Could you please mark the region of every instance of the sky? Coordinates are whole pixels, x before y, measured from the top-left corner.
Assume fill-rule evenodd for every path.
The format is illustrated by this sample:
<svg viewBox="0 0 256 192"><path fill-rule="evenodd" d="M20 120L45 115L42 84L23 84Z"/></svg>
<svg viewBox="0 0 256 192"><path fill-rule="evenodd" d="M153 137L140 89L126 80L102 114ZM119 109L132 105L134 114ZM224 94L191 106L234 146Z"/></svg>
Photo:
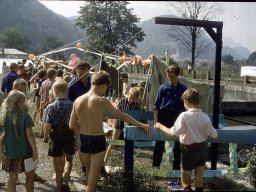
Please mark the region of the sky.
<svg viewBox="0 0 256 192"><path fill-rule="evenodd" d="M227 36L231 37L234 41L232 46L244 46L250 50L251 52L256 51L256 10L256 2L221 2L224 11L223 15L219 15L215 21L223 21L223 36ZM167 5L166 1L129 1L130 3L129 8L133 8L133 14L136 14L140 19L140 21L144 21L160 15L172 14L176 12L170 9ZM84 1L65 1L41 0L39 1L49 9L55 12L66 17L74 16L79 15L80 6L84 5Z"/></svg>

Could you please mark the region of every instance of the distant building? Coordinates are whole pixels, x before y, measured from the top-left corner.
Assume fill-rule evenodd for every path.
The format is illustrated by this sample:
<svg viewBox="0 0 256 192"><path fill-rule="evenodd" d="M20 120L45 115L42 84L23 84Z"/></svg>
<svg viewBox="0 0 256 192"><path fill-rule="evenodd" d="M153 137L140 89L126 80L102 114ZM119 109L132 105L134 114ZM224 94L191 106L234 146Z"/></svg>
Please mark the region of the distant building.
<svg viewBox="0 0 256 192"><path fill-rule="evenodd" d="M180 60L180 53L178 48L177 47L176 53L171 55L171 59L172 58L177 61Z"/></svg>
<svg viewBox="0 0 256 192"><path fill-rule="evenodd" d="M10 48L0 48L0 58L13 59L27 59L28 57L28 53L23 52L16 49Z"/></svg>

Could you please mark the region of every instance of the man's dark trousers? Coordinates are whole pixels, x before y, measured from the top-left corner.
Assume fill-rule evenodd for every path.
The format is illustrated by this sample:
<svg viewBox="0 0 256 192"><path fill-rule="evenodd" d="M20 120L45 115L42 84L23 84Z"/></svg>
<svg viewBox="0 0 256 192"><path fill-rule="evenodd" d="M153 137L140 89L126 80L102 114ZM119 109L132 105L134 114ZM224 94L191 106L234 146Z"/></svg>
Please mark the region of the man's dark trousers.
<svg viewBox="0 0 256 192"><path fill-rule="evenodd" d="M158 117L158 122L164 125L169 128L173 126L179 114L180 113L168 112L170 111L159 110ZM156 141L153 156L153 162L152 166L155 167L160 167L160 166L162 159L163 154L165 147L165 141ZM173 170L180 170L180 162L181 156L180 143L179 141L175 141L175 145L173 150L174 156L173 166Z"/></svg>

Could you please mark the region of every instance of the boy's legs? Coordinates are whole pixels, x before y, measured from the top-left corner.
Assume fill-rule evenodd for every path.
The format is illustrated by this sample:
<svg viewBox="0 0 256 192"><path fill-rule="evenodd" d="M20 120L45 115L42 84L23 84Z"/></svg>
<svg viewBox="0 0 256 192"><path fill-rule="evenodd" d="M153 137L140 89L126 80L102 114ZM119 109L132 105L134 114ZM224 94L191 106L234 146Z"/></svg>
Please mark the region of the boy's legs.
<svg viewBox="0 0 256 192"><path fill-rule="evenodd" d="M191 178L192 170L190 171L184 170L182 167L181 169L181 180L184 191L192 191L191 186ZM187 189L189 190L186 190Z"/></svg>
<svg viewBox="0 0 256 192"><path fill-rule="evenodd" d="M36 96L35 97L35 109L33 115L33 120L35 123L37 114L39 111L37 111L40 107L40 97Z"/></svg>
<svg viewBox="0 0 256 192"><path fill-rule="evenodd" d="M42 123L43 119L43 114L44 110L42 109L38 112L40 112L39 115L40 118L39 123Z"/></svg>
<svg viewBox="0 0 256 192"><path fill-rule="evenodd" d="M56 183L58 192L61 192L61 186L63 178L64 162L63 157L61 156L57 157L53 157L54 171L55 169L56 177Z"/></svg>
<svg viewBox="0 0 256 192"><path fill-rule="evenodd" d="M89 153L84 153L80 151L79 151L80 153L81 161L84 162L85 170L86 168L85 179L85 184L87 187L89 174L90 168L90 160L91 154Z"/></svg>
<svg viewBox="0 0 256 192"><path fill-rule="evenodd" d="M110 144L109 145L107 149L106 154L104 158L104 164L106 165L111 154L111 151L114 147L114 145ZM114 129L113 132L112 140L115 140L119 138L121 131L120 129Z"/></svg>
<svg viewBox="0 0 256 192"><path fill-rule="evenodd" d="M35 171L33 170L34 171L30 171L25 173L26 177L26 183L25 181L26 191L29 192L33 192L34 190L34 183Z"/></svg>
<svg viewBox="0 0 256 192"><path fill-rule="evenodd" d="M79 149L78 152L78 154L80 162L82 169L82 175L83 173L85 177L86 175L86 170L85 163L82 157L82 153Z"/></svg>
<svg viewBox="0 0 256 192"><path fill-rule="evenodd" d="M46 131L45 125L43 124L45 124L42 120L43 133L44 137L44 141L42 142L47 143L48 143L48 135ZM43 117L45 113L45 107L43 110Z"/></svg>
<svg viewBox="0 0 256 192"><path fill-rule="evenodd" d="M69 182L70 178L70 176L72 169L72 155L65 154L64 156L65 158L64 170L63 175L63 180L67 182Z"/></svg>
<svg viewBox="0 0 256 192"><path fill-rule="evenodd" d="M197 166L195 169L195 179L194 183L195 181L195 186L196 190L200 190L200 188L202 192L203 190L203 175L205 167L206 166Z"/></svg>
<svg viewBox="0 0 256 192"><path fill-rule="evenodd" d="M104 158L106 151L102 151L104 152L95 153L95 154L88 155L88 157L90 156L90 162L89 173L87 172L88 173L87 188L87 192L95 192L97 187L97 183L99 176L101 170L103 165L104 165ZM86 159L86 165L89 163ZM86 169L87 171L87 166Z"/></svg>
<svg viewBox="0 0 256 192"><path fill-rule="evenodd" d="M8 183L7 190L9 192L16 192L16 185L18 178L18 174L13 172L10 172L9 175Z"/></svg>

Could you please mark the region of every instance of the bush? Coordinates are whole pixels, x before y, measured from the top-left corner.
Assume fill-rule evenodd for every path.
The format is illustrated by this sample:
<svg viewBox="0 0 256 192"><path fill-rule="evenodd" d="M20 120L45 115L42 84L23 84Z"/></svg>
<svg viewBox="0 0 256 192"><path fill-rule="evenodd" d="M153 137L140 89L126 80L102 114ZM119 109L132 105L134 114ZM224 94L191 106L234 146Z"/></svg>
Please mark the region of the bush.
<svg viewBox="0 0 256 192"><path fill-rule="evenodd" d="M251 186L252 185L255 189L256 187L256 153L255 146L254 148L250 150L248 149L242 150L239 152L239 156L243 159L240 160L245 164L245 163L247 164L247 168L245 173L247 177L245 178Z"/></svg>

